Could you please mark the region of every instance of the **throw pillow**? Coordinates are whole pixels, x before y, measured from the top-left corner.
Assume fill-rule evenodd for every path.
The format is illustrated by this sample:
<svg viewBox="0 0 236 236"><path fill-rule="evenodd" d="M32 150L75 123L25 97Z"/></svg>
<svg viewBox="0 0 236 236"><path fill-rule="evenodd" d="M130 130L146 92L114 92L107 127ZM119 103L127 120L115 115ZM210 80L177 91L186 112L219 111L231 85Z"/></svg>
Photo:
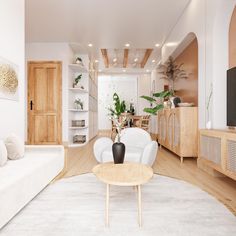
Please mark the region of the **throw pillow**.
<svg viewBox="0 0 236 236"><path fill-rule="evenodd" d="M7 160L7 150L5 144L1 139L0 142L0 166L4 166L2 165L6 164Z"/></svg>
<svg viewBox="0 0 236 236"><path fill-rule="evenodd" d="M23 157L24 155L24 142L17 136L13 134L6 138L5 143L7 151L8 159L15 160Z"/></svg>

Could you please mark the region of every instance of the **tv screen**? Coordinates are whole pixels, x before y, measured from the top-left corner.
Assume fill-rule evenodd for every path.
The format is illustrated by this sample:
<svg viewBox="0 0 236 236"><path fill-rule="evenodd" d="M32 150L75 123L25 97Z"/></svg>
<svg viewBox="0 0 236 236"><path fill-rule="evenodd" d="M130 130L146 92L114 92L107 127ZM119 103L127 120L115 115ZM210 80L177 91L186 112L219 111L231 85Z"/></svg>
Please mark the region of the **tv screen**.
<svg viewBox="0 0 236 236"><path fill-rule="evenodd" d="M236 126L236 67L232 68L227 71L227 126Z"/></svg>

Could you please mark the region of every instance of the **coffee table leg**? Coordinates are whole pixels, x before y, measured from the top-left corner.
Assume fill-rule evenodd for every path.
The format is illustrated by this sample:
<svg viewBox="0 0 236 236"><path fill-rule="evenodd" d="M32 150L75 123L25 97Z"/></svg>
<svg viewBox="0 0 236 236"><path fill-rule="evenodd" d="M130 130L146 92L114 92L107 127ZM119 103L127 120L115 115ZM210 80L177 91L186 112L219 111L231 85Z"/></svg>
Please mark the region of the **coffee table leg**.
<svg viewBox="0 0 236 236"><path fill-rule="evenodd" d="M141 228L142 224L142 212L141 197L141 185L138 185L138 216L139 220L138 218L139 222L139 225Z"/></svg>
<svg viewBox="0 0 236 236"><path fill-rule="evenodd" d="M108 183L107 185L106 200L106 226L109 226L109 189L110 187Z"/></svg>

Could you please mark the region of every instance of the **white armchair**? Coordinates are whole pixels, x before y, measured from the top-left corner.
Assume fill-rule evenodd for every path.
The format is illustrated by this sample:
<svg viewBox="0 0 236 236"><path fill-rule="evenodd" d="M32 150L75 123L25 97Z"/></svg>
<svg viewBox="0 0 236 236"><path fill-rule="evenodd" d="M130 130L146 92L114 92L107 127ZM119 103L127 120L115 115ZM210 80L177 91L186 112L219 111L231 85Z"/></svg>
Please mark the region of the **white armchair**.
<svg viewBox="0 0 236 236"><path fill-rule="evenodd" d="M152 166L156 158L158 148L157 143L158 142L152 141L151 137L149 133L142 129L138 128L127 128L121 131L121 142L125 144L126 149L125 154L125 161L132 162L137 162L145 164ZM97 140L94 145L94 153L96 160L100 163L113 161L112 146L113 142L110 138L104 137Z"/></svg>

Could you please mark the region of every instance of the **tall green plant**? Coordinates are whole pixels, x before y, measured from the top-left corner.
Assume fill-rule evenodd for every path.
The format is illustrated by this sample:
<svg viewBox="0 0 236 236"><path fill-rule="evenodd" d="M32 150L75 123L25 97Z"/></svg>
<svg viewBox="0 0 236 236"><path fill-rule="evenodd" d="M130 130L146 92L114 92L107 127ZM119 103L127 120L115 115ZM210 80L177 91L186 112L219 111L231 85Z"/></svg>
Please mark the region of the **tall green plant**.
<svg viewBox="0 0 236 236"><path fill-rule="evenodd" d="M143 95L143 96L140 97L150 102L151 106L152 107L146 108L145 107L143 111L153 115L157 115L157 112L162 109L164 108L164 104L163 106L164 100L166 98L168 98L173 95L173 91L164 91L157 93L153 93L153 95L152 97Z"/></svg>
<svg viewBox="0 0 236 236"><path fill-rule="evenodd" d="M114 93L113 96L114 110L113 108L109 108L109 112L110 111L112 116L116 115L118 118L121 114L121 113L125 112L126 107L124 99L123 101L120 101L120 99L117 93Z"/></svg>

